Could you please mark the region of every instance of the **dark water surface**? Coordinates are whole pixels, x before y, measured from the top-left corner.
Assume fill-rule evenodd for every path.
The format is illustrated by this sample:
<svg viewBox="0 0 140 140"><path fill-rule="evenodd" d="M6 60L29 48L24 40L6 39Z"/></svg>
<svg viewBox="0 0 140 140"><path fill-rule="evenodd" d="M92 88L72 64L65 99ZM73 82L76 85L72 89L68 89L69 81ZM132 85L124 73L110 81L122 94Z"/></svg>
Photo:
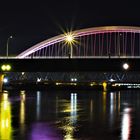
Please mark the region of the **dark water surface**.
<svg viewBox="0 0 140 140"><path fill-rule="evenodd" d="M90 91L79 91L75 92L65 91L23 91L17 92L1 93L0 102L0 140L127 140L131 140L140 139L140 91L133 91L129 90L129 91L106 92Z"/></svg>

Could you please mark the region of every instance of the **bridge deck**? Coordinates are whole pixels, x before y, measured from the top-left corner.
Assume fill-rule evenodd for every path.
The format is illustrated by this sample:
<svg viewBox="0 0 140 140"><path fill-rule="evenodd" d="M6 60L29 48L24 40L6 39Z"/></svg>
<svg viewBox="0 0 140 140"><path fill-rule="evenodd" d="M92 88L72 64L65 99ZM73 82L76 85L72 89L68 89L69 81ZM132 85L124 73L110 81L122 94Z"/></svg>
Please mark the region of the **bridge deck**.
<svg viewBox="0 0 140 140"><path fill-rule="evenodd" d="M57 72L62 71L60 72L66 71L64 72L77 71L117 71L124 71L124 69L122 67L123 63L126 62L130 65L130 67L128 71L139 71L140 69L140 59L136 58L134 59L122 58L118 59L114 58L102 59L104 58L88 59L36 59L12 59L8 58L10 59L0 59L0 65L7 63L12 65L12 71L19 72Z"/></svg>
<svg viewBox="0 0 140 140"><path fill-rule="evenodd" d="M140 56L74 56L70 59L106 59L110 58L115 59L140 59ZM21 58L13 57L9 56L11 57L7 57L3 56L5 57L0 56L0 59L3 59L1 60L6 59L69 59L68 55L67 57L65 56L61 57L57 56L53 57L47 56L49 57L44 56L46 57L42 56L36 57L38 56L33 57L29 57Z"/></svg>

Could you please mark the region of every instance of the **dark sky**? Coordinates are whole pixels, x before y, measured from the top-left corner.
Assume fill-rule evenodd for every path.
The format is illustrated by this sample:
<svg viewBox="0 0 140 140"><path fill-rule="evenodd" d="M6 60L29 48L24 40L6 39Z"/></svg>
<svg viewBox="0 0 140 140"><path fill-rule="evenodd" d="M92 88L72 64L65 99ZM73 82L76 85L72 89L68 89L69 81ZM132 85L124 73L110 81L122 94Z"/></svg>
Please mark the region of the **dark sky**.
<svg viewBox="0 0 140 140"><path fill-rule="evenodd" d="M23 0L25 1L19 0L18 1L12 0L3 0L0 5L0 56L5 55L6 51L6 44L7 38L11 35L15 37L9 42L9 55L15 55L36 44L44 40L59 34L63 33L62 30L67 30L72 28L74 30L90 27L110 25L125 25L140 26L140 5L138 1L134 0L129 1L127 0L86 0L44 0L46 1L38 0L40 1L34 0Z"/></svg>

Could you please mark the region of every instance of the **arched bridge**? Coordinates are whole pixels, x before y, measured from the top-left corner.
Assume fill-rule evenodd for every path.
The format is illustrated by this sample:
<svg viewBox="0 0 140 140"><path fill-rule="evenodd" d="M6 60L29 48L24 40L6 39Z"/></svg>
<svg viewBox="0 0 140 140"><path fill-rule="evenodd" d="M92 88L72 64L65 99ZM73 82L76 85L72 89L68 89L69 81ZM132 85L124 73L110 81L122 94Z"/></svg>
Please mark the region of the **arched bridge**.
<svg viewBox="0 0 140 140"><path fill-rule="evenodd" d="M135 71L139 70L140 66L139 57L140 59L140 27L122 26L106 26L104 27L96 27L85 29L78 30L57 36L46 40L26 50L17 56L16 59L5 59L6 63L12 63L13 67L13 71L119 71L123 70L122 66L124 62L128 62L130 65L129 71Z"/></svg>
<svg viewBox="0 0 140 140"><path fill-rule="evenodd" d="M34 57L39 58L43 57L44 58L67 58L69 55L69 53L73 53L71 54L73 58L108 58L109 56L114 58L118 57L127 58L135 57L135 58L140 56L140 27L122 26L108 26L106 27L96 27L74 31L69 33L60 35L46 40L28 49L17 56L17 58L32 58ZM72 38L72 40L67 40L67 36ZM70 51L72 48L72 52Z"/></svg>

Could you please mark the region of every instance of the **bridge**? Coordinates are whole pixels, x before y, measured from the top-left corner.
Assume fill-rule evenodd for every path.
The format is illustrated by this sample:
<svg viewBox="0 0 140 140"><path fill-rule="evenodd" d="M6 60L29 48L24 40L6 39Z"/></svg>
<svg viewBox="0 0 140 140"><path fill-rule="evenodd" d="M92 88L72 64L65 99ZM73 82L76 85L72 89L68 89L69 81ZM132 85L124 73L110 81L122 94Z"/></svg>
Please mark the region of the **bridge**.
<svg viewBox="0 0 140 140"><path fill-rule="evenodd" d="M139 72L140 66L140 27L122 26L107 26L105 27L95 27L71 32L62 34L44 41L35 45L14 57L0 57L0 64L1 68L0 81L4 81L3 78L3 74L4 72L11 82L9 83L18 83L14 85L15 87L30 83L35 83L35 86L40 84L46 87L46 84L53 85L53 87L58 85L66 85L66 88L70 83L70 89L72 85L74 88L76 84L79 87L87 85L87 87L95 88L97 84L100 88L100 83L104 83L104 81L108 81L112 87L120 87L124 87L128 86L128 88L140 88L139 81L140 83L140 76ZM2 83L4 82L0 82L0 90L2 90Z"/></svg>
<svg viewBox="0 0 140 140"><path fill-rule="evenodd" d="M96 27L85 29L78 30L53 37L35 45L16 56L17 57L0 58L0 64L9 63L12 65L12 71L16 71L20 72L25 71L31 71L33 72L38 71L42 72L49 71L47 72L66 71L123 71L122 65L127 62L130 66L128 71L139 71L140 47L140 27L122 26L106 26L104 27Z"/></svg>
<svg viewBox="0 0 140 140"><path fill-rule="evenodd" d="M122 71L122 72L126 71L123 66L128 63L129 67L127 70L128 71L138 72L140 67L140 60L135 58L131 59L122 58L116 59L108 59L98 58L100 59L94 58L96 59L0 59L0 62L1 66L6 64L10 64L12 68L11 71L14 72L94 72L92 71L98 72L96 71L105 72L118 72ZM1 71L2 73L2 68Z"/></svg>
<svg viewBox="0 0 140 140"><path fill-rule="evenodd" d="M32 57L30 58L36 57L41 58L39 57L50 58L65 58L69 56L70 54L71 58L91 58L112 57L139 57L140 55L140 28L138 27L122 26L109 26L105 27L95 27L86 29L82 29L80 30L67 33L48 39L28 49L17 56L17 58L25 58Z"/></svg>

